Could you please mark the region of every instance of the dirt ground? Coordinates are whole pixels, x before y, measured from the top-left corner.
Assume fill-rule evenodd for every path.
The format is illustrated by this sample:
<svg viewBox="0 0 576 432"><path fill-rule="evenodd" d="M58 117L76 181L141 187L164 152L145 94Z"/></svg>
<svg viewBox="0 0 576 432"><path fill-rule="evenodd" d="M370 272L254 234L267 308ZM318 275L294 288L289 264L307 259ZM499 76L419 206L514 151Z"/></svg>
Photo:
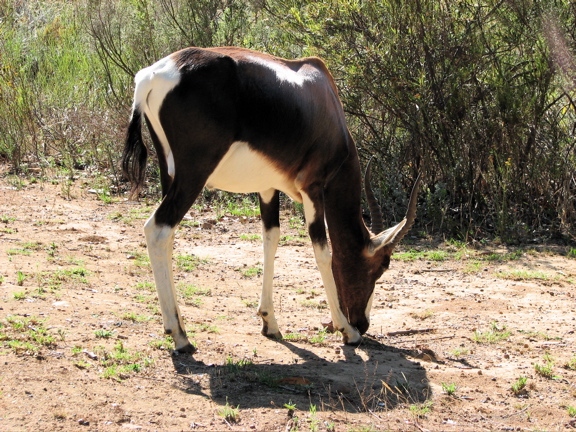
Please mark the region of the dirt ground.
<svg viewBox="0 0 576 432"><path fill-rule="evenodd" d="M511 250L489 243L480 248L408 238L377 285L370 330L358 348L343 346L339 335L323 332L322 322L330 321L323 288L301 221L289 212L283 212L283 236L276 259L275 306L284 341L268 340L260 334L261 323L255 312L260 290L262 257L259 218L213 209L194 208L178 232L174 254L175 276L186 326L199 351L192 356L172 354L170 341L164 337L141 227L154 207L153 203L113 200L101 195L90 179L35 182L4 175L0 184L0 431L116 431L123 430L160 431L479 431L486 430L551 431L576 429L576 369L575 302L576 264L574 248L541 244Z"/></svg>

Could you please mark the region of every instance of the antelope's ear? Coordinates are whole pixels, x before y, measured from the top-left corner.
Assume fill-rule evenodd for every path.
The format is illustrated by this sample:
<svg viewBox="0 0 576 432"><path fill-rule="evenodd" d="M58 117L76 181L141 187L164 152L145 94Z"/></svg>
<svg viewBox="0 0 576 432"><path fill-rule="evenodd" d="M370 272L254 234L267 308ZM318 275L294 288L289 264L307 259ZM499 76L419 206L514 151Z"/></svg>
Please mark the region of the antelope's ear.
<svg viewBox="0 0 576 432"><path fill-rule="evenodd" d="M387 245L393 242L398 234L402 229L408 220L405 218L398 224L382 232L376 236L371 239L367 247L367 252L368 256L373 256L378 250Z"/></svg>

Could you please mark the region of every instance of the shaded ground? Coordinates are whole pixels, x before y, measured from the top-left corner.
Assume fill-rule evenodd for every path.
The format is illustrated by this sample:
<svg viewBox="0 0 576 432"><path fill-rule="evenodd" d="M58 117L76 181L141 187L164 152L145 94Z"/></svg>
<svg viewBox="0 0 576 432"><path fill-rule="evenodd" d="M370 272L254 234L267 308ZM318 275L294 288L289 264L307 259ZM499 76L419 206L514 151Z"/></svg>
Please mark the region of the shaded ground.
<svg viewBox="0 0 576 432"><path fill-rule="evenodd" d="M23 182L5 178L0 185L0 430L74 430L97 431L134 430L332 430L336 431L421 430L564 430L576 428L576 391L575 300L576 262L569 248L548 246L510 250L494 247L472 250L460 245L431 246L424 242L402 247L377 287L371 326L363 345L355 349L342 345L339 336L323 332L321 323L329 319L323 288L301 221L289 212L283 213L283 240L278 252L274 300L284 341L262 338L256 310L260 290L262 257L259 218L233 215L220 209L194 209L177 234L175 253L176 277L186 326L200 350L193 356L172 356L168 339L164 338L141 227L154 205L126 201L108 203L88 181L61 184Z"/></svg>

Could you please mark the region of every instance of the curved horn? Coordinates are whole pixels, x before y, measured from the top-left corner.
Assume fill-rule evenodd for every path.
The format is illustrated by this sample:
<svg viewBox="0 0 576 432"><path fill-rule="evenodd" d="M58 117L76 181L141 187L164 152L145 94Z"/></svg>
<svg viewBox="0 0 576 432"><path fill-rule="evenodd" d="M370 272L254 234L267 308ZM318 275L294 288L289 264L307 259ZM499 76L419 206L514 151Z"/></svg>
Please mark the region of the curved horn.
<svg viewBox="0 0 576 432"><path fill-rule="evenodd" d="M366 168L364 181L365 183L365 191L371 219L371 223L370 230L375 234L379 234L384 230L383 225L383 217L382 212L380 206L377 201L371 187L371 167L372 161L375 157L371 157L368 164Z"/></svg>
<svg viewBox="0 0 576 432"><path fill-rule="evenodd" d="M408 232L411 228L414 223L416 216L417 197L419 192L422 175L421 172L417 178L413 187L411 194L407 211L405 218L406 222L399 233L395 237L393 241L390 245L393 249L399 243Z"/></svg>

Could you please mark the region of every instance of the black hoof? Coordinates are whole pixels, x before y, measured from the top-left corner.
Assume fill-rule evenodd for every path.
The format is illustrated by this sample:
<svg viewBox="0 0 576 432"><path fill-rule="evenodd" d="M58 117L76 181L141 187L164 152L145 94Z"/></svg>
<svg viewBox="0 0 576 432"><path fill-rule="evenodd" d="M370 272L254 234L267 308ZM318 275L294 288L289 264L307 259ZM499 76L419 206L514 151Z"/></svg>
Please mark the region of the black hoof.
<svg viewBox="0 0 576 432"><path fill-rule="evenodd" d="M280 331L274 334L268 334L264 329L261 334L268 338L274 340L282 340L283 338L283 337Z"/></svg>
<svg viewBox="0 0 576 432"><path fill-rule="evenodd" d="M174 353L177 354L192 354L196 352L197 350L198 349L191 344L189 342L187 345L179 349L174 350Z"/></svg>

